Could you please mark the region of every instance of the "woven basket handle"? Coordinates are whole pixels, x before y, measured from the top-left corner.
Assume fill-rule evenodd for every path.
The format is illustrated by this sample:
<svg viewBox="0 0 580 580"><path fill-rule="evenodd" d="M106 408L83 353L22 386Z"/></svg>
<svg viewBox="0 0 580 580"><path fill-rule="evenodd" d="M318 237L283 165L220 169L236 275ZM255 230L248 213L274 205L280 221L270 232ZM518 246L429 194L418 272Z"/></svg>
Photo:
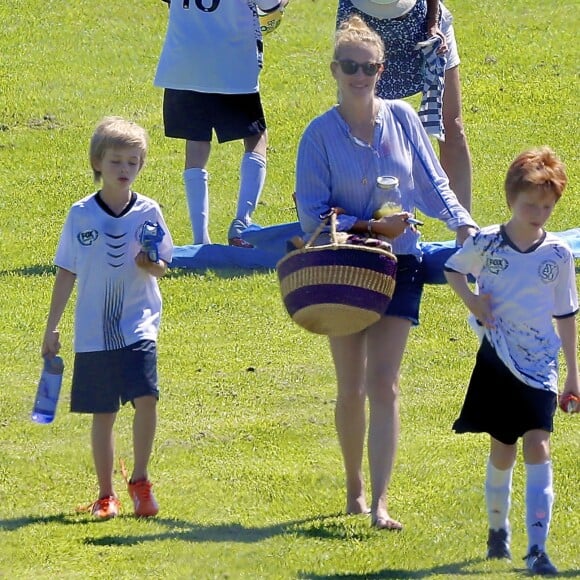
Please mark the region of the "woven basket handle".
<svg viewBox="0 0 580 580"><path fill-rule="evenodd" d="M310 247L319 236L330 221L330 230L331 242L333 245L337 245L336 230L336 219L337 213L335 208L331 208L327 214L320 216L322 221L318 226L304 247L305 249Z"/></svg>

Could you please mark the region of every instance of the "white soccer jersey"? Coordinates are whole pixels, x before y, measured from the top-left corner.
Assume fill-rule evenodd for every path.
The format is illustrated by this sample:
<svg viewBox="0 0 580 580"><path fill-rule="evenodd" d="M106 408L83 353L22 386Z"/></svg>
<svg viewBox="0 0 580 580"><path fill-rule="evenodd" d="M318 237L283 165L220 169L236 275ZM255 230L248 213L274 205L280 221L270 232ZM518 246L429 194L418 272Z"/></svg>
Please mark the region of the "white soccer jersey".
<svg viewBox="0 0 580 580"><path fill-rule="evenodd" d="M521 381L536 388L558 392L558 354L561 344L551 318L572 316L578 311L578 301L573 254L568 245L552 234L546 233L539 243L525 252L518 250L511 242L502 226L495 225L483 229L463 245L446 263L446 268L465 274L472 274L476 278L480 294L490 294L495 329L485 329L485 334L502 361Z"/></svg>
<svg viewBox="0 0 580 580"><path fill-rule="evenodd" d="M64 225L55 257L55 264L75 274L77 287L74 348L76 353L119 349L144 339L157 340L162 304L157 278L135 265L135 256L140 252L139 233L145 221L157 222L165 230L165 235L159 245L159 257L169 263L172 258L173 246L171 237L157 202L139 194L135 194L130 206L121 216L116 217L109 213L94 193L72 205Z"/></svg>
<svg viewBox="0 0 580 580"><path fill-rule="evenodd" d="M210 93L233 94L248 94L258 92L259 84L258 79L262 61L262 37L255 4L268 11L279 2L270 0L184 0L172 0L169 10L169 19L164 43L158 64L154 84L161 87Z"/></svg>

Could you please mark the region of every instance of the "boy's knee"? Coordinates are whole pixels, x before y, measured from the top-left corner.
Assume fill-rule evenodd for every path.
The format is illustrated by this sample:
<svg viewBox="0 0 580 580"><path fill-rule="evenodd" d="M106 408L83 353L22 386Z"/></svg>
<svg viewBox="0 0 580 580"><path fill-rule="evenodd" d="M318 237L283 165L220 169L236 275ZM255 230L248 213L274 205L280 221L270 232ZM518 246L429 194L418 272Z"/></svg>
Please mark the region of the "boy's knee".
<svg viewBox="0 0 580 580"><path fill-rule="evenodd" d="M154 394L142 395L144 396L137 397L132 401L133 405L136 409L139 408L151 408L156 407L158 399Z"/></svg>
<svg viewBox="0 0 580 580"><path fill-rule="evenodd" d="M549 439L550 435L548 432L540 430L534 430L525 434L523 438L523 452L525 462L533 464L548 462L550 458L550 443Z"/></svg>

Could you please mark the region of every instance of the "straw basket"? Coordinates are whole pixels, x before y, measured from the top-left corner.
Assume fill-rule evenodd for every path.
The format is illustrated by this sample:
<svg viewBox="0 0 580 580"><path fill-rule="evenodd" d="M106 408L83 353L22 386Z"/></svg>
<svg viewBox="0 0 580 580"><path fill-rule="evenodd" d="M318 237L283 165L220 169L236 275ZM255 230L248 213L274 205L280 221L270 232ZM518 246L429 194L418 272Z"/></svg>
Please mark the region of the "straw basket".
<svg viewBox="0 0 580 580"><path fill-rule="evenodd" d="M336 233L336 214L330 215L331 225L331 242L327 245L312 246L325 225L324 221L304 247L290 252L279 261L276 267L282 296L285 307L293 321L308 331L329 336L341 336L359 332L379 320L390 303L395 287L397 260L392 253L380 247L373 247L380 243L375 240L362 240L353 236L344 243L338 243ZM353 243L355 239L361 243Z"/></svg>

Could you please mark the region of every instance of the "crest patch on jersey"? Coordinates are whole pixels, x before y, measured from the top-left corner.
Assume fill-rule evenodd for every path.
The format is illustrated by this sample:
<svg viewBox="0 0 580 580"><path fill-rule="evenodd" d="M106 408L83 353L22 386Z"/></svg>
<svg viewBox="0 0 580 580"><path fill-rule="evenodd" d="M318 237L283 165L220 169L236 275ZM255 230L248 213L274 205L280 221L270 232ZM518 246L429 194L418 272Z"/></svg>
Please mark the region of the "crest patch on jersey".
<svg viewBox="0 0 580 580"><path fill-rule="evenodd" d="M78 233L77 238L81 245L85 246L89 246L98 239L98 234L97 230L88 230Z"/></svg>
<svg viewBox="0 0 580 580"><path fill-rule="evenodd" d="M558 278L559 272L559 267L557 263L552 260L546 260L540 264L538 271L539 276L542 281L546 283L550 283L554 281Z"/></svg>

